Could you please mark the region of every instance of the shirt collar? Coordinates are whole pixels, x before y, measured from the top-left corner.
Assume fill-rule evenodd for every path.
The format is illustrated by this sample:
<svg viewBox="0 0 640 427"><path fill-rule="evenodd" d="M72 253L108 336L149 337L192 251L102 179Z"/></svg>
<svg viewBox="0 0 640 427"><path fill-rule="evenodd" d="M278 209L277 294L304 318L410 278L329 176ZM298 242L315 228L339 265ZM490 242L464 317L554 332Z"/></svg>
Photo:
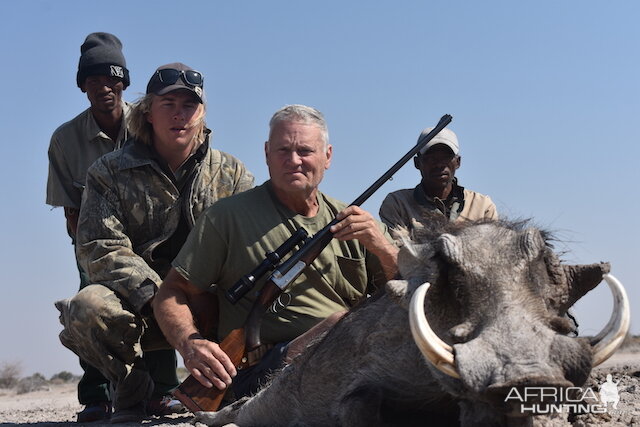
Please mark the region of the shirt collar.
<svg viewBox="0 0 640 427"><path fill-rule="evenodd" d="M112 140L105 132L104 133L97 123L92 113L90 107L88 110L88 116L86 124L86 132L90 137L90 141L103 140ZM131 107L129 103L122 101L123 114L121 119L124 126L121 127L116 141L112 141L119 147L123 145L121 144L128 139L129 135L127 118L129 114Z"/></svg>
<svg viewBox="0 0 640 427"><path fill-rule="evenodd" d="M430 210L436 210L448 217L451 220L455 220L464 207L464 187L458 185L457 178L454 177L452 184L452 190L445 200L440 199L436 197L431 197L427 195L421 183L418 184L414 189L413 195L416 202L420 205Z"/></svg>

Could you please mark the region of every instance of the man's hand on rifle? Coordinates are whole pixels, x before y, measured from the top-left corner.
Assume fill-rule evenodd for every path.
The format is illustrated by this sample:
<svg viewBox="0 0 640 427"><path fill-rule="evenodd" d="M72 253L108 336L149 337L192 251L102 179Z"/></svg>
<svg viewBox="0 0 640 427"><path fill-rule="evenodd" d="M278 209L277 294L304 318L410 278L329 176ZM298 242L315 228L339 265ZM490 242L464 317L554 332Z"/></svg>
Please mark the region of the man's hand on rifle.
<svg viewBox="0 0 640 427"><path fill-rule="evenodd" d="M233 378L236 374L236 370L233 364L227 355L220 347L217 343L208 340L204 338L199 334L192 334L183 345L180 352L183 357L185 366L194 377L202 384L206 387L210 388L214 386L222 391L231 384Z"/></svg>
<svg viewBox="0 0 640 427"><path fill-rule="evenodd" d="M357 239L364 245L366 249L375 255L379 258L385 271L385 275L389 279L393 278L397 270L397 260L398 248L385 237L379 225L375 220L370 213L358 206L352 205L343 210L335 216L340 221L330 228L334 238L343 241Z"/></svg>
<svg viewBox="0 0 640 427"><path fill-rule="evenodd" d="M228 356L217 343L207 340L201 335L193 319L198 317L199 311L207 309L206 304L198 304L198 301L207 301L207 292L197 287L181 275L172 267L164 280L153 300L153 310L156 320L170 344L179 351L184 360L185 366L196 379L204 386L210 388L214 386L219 389L225 389L231 382L232 377L236 376L236 368ZM216 307L209 307L210 310L216 310Z"/></svg>

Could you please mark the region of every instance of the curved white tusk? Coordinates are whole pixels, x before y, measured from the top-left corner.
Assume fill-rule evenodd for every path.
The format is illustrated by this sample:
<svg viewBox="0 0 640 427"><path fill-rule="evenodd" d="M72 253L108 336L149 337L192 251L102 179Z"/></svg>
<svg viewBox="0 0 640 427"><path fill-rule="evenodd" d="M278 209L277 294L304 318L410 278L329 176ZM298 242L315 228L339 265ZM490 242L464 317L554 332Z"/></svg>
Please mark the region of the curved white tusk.
<svg viewBox="0 0 640 427"><path fill-rule="evenodd" d="M455 378L461 378L456 368L453 351L452 347L440 339L432 330L427 321L424 309L424 304L426 293L430 286L430 283L423 283L415 292L411 299L409 310L409 321L412 334L417 346L426 359L442 372Z"/></svg>
<svg viewBox="0 0 640 427"><path fill-rule="evenodd" d="M602 363L606 360L616 351L623 341L629 330L630 324L630 308L628 298L625 290L622 284L611 274L604 274L603 278L610 287L614 300L614 305L612 314L607 324L603 330L591 340L593 352L593 365L594 367Z"/></svg>

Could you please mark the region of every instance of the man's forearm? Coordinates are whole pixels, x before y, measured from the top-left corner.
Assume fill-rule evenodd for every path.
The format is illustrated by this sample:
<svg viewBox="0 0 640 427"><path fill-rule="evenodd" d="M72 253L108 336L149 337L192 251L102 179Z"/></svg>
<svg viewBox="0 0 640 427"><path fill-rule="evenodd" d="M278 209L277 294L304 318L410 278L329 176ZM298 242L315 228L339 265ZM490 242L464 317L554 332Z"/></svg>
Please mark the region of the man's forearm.
<svg viewBox="0 0 640 427"><path fill-rule="evenodd" d="M386 279L390 280L394 278L397 272L397 259L399 250L394 243L387 243L374 253L378 258L385 274Z"/></svg>
<svg viewBox="0 0 640 427"><path fill-rule="evenodd" d="M153 301L153 306L154 316L157 322L171 346L178 350L183 357L186 357L187 348L186 341L200 335L200 333L194 322L191 310L187 304L187 297L183 294L181 295L176 292L164 291L162 285Z"/></svg>
<svg viewBox="0 0 640 427"><path fill-rule="evenodd" d="M153 300L152 304L155 318L169 343L180 352L183 357L187 357L189 352L187 342L192 339L201 335L194 319L194 315L198 310L193 311L195 306L196 310L201 305L193 301L213 302L209 299L204 297L206 293L197 289L172 268L168 273ZM217 307L213 306L212 310L217 311Z"/></svg>

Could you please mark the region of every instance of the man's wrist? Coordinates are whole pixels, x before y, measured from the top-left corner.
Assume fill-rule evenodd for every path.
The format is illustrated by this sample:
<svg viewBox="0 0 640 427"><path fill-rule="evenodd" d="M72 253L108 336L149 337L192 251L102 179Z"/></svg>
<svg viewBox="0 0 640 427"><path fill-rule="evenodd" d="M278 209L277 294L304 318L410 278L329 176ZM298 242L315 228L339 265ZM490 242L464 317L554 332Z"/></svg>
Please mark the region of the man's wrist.
<svg viewBox="0 0 640 427"><path fill-rule="evenodd" d="M197 331L196 331L189 334L179 342L177 349L183 357L185 359L189 359L193 356L194 352L193 347L194 341L205 340L205 338Z"/></svg>

